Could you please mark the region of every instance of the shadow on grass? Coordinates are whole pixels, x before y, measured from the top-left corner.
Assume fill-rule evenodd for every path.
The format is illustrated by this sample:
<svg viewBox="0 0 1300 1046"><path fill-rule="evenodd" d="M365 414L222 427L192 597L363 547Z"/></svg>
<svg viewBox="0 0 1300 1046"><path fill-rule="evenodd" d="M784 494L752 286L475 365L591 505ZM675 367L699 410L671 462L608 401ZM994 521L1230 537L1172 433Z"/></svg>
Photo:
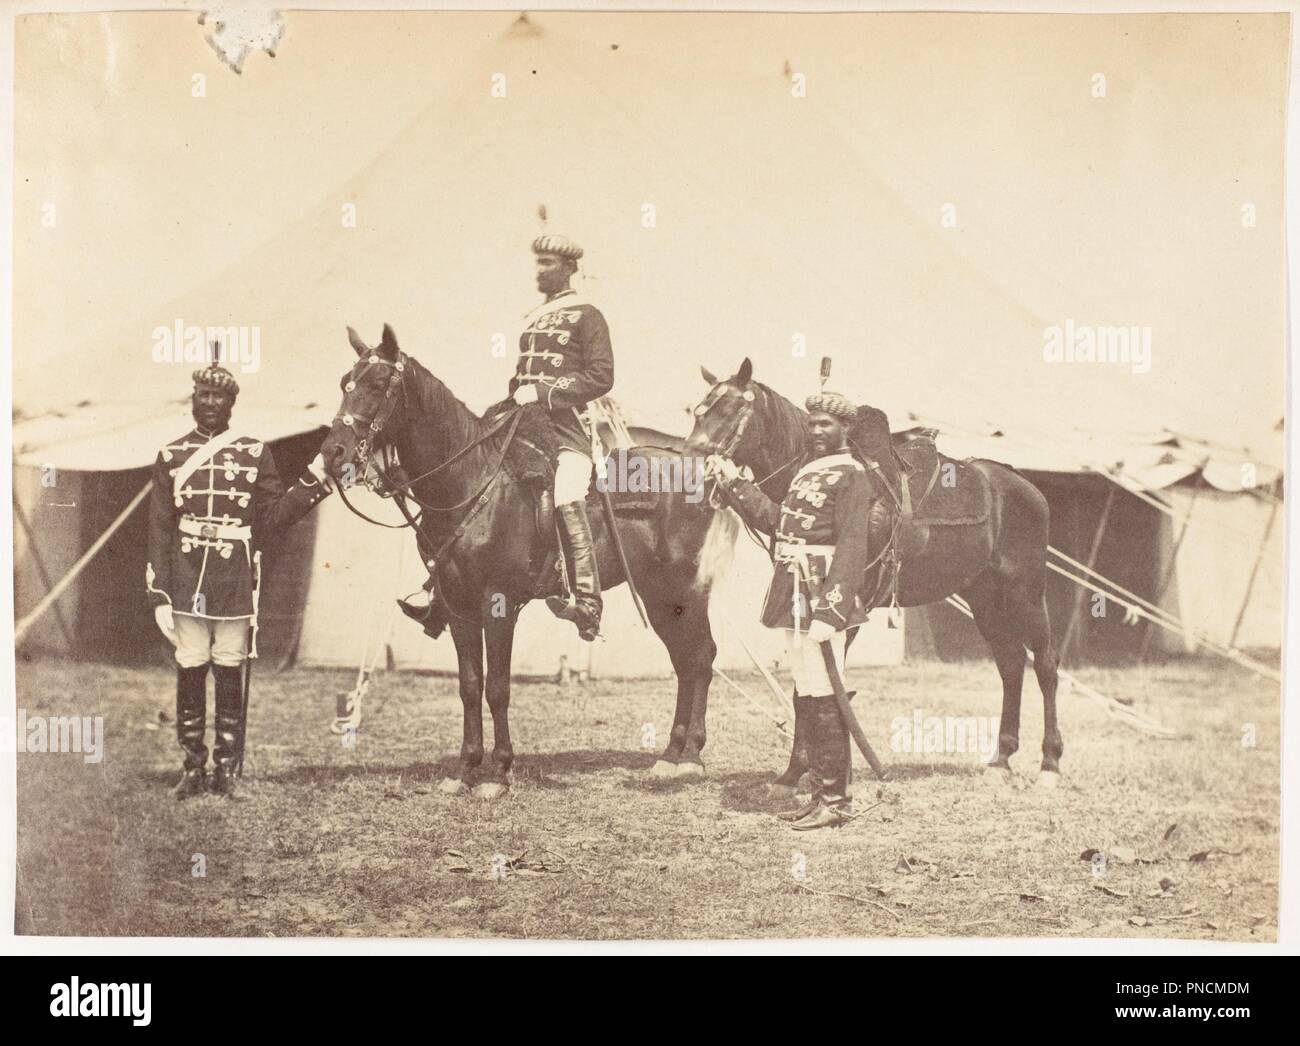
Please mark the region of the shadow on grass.
<svg viewBox="0 0 1300 1046"><path fill-rule="evenodd" d="M459 754L448 754L437 760L400 764L373 761L331 764L304 764L261 773L250 767L249 779L282 786L307 785L328 787L357 778L399 776L409 783L436 783L443 779L459 776ZM551 753L533 754L517 757L511 772L514 777L535 787L562 789L571 786L555 778L559 775L579 774L621 769L634 772L648 770L655 758L653 754L605 749L585 749ZM170 785L175 783L179 771L143 771L138 778L146 784ZM489 750L475 776L482 777L491 757Z"/></svg>
<svg viewBox="0 0 1300 1046"><path fill-rule="evenodd" d="M792 800L772 800L767 797L768 788L780 773L776 771L752 771L728 774L720 780L722 791L722 804L724 808L735 812L768 814L791 805Z"/></svg>
<svg viewBox="0 0 1300 1046"><path fill-rule="evenodd" d="M968 763L944 762L915 762L907 763L901 762L885 763L884 767L890 782L942 777L965 777L973 780L981 779L985 770L985 765L981 760ZM876 777L868 770L855 767L854 772L856 784L871 784L878 783Z"/></svg>
<svg viewBox="0 0 1300 1046"><path fill-rule="evenodd" d="M516 758L516 767L534 767L543 772L552 774L589 773L615 769L634 771L644 771L650 768L657 757L656 753L632 750L588 749L559 752L527 754Z"/></svg>

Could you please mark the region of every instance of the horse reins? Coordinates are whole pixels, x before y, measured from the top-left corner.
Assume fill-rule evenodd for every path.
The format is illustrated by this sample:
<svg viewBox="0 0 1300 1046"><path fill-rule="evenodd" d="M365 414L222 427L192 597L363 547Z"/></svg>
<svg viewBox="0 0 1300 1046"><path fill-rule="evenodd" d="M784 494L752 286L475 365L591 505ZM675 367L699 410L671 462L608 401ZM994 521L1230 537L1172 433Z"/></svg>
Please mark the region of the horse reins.
<svg viewBox="0 0 1300 1046"><path fill-rule="evenodd" d="M463 535L467 526L488 502L488 494L503 472L506 457L522 416L522 409L505 412L482 433L442 463L420 475L402 482L396 482L380 463L365 460L371 444L391 419L400 401L405 404L406 394L404 380L407 357L399 352L397 361L388 361L373 353L367 358L365 368L344 385L344 392L354 391L359 380L372 366L381 365L394 368L385 393L386 407L371 420L345 411L336 416L335 420L354 430L358 423L369 425L367 434L357 441L352 454L356 464L367 469L372 467L390 492L406 522L402 524L391 524L373 519L354 506L347 498L344 484L339 484L340 497L351 512L369 523L390 529L413 529L427 546L434 547L434 542L422 525L423 510L438 512L453 512L475 502L468 514L459 522L448 537L436 546L426 561L432 575L445 552ZM414 483L438 474L508 426L501 451L488 479L475 491L455 505L437 506L422 501L412 490ZM416 503L422 511L417 515L412 513L407 504L407 499Z"/></svg>
<svg viewBox="0 0 1300 1046"><path fill-rule="evenodd" d="M847 443L868 465L889 495L895 506L889 537L881 549L863 569L863 574L880 564L884 569L878 572L877 583L870 601L871 606L882 605L877 601L886 589L891 590L892 600L896 600L898 575L901 564L897 555L897 541L903 523L929 494L933 490L939 474L938 464L922 497L911 511L885 478L879 464L865 454L850 437ZM716 444L718 456L731 459L755 412L754 393L748 390L743 393L744 405L725 437ZM761 490L764 484L797 463L803 455L802 447L791 459L753 483ZM742 518L742 522L751 539L771 555L771 549L762 542L752 526ZM697 413L703 417L722 397L717 396L706 402ZM715 478L714 497L720 486ZM717 503L711 498L711 503L718 507Z"/></svg>
<svg viewBox="0 0 1300 1046"><path fill-rule="evenodd" d="M744 405L727 435L716 444L717 448L714 452L719 456L731 460L753 416L755 409L755 395L750 389L741 394L744 401ZM790 467L797 464L803 454L802 447L792 458L772 471L762 478L754 481L759 488ZM703 409L696 412L702 417L720 400L720 396L702 405ZM714 479L714 497L710 497L710 503L716 508L717 479Z"/></svg>

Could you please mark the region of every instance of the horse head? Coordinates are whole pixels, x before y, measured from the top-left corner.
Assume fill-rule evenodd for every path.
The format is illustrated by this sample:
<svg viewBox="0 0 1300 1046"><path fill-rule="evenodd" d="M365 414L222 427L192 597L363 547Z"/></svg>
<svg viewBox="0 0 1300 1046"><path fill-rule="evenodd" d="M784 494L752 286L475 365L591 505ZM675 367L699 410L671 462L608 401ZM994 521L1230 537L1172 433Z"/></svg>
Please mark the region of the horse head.
<svg viewBox="0 0 1300 1046"><path fill-rule="evenodd" d="M341 379L342 400L323 450L326 469L335 480L354 479L365 472L370 454L402 424L406 398L404 382L412 361L400 350L393 329L385 323L380 343L374 348L369 347L351 327L346 328L350 343L359 359ZM355 474L347 478L343 472L350 469Z"/></svg>
<svg viewBox="0 0 1300 1046"><path fill-rule="evenodd" d="M718 380L707 368L701 367L701 374L711 390L693 410L694 419L693 428L685 443L686 450L700 454L717 454L729 458L735 458L749 448L746 433L754 414L758 385L752 381L752 362L747 356L742 362L735 375L725 380Z"/></svg>

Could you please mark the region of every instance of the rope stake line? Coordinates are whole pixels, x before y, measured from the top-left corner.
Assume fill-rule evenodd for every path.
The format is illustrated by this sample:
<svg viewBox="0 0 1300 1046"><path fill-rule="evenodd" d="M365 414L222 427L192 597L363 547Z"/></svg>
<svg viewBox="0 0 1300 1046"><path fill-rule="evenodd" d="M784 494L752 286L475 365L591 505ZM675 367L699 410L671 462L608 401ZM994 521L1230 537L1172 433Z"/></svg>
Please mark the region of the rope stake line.
<svg viewBox="0 0 1300 1046"><path fill-rule="evenodd" d="M1132 618L1144 618L1164 629L1173 633L1192 637L1196 642L1222 657L1274 682L1281 682L1280 672L1234 649L1221 644L1183 622L1173 614L1135 594L1067 555L1049 546L1050 552L1116 590L1112 592L1049 561L1046 565L1055 572L1081 586L1120 604Z"/></svg>
<svg viewBox="0 0 1300 1046"><path fill-rule="evenodd" d="M1148 716L1124 705L1080 681L1073 674L1058 666L1057 674L1085 696L1102 706L1110 717L1144 733L1163 738L1173 738L1177 736L1176 732ZM952 595L945 600L973 621L974 615L970 607L960 596ZM1034 654L1026 648L1025 652L1029 663L1034 664Z"/></svg>

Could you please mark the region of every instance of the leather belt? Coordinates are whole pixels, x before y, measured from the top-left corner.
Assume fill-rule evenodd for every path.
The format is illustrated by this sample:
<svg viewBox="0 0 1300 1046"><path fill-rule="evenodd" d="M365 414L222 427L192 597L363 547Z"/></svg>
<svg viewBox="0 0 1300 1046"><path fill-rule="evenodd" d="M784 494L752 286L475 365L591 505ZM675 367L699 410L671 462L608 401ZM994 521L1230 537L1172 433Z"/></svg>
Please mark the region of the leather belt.
<svg viewBox="0 0 1300 1046"><path fill-rule="evenodd" d="M775 555L778 560L786 562L799 558L803 558L813 555L829 558L833 557L836 547L832 545L799 543L793 542L778 542L775 551Z"/></svg>
<svg viewBox="0 0 1300 1046"><path fill-rule="evenodd" d="M240 540L245 541L251 540L251 527L246 525L237 525L210 523L187 518L182 518L179 522L179 530L183 533L208 539Z"/></svg>
<svg viewBox="0 0 1300 1046"><path fill-rule="evenodd" d="M809 561L814 555L828 564L836 549L831 545L790 542L777 542L774 552L775 561L784 565L795 580L796 590L800 581L808 585L809 593L814 605L820 597L820 587L823 579L817 576ZM794 626L796 631L801 631L801 620L804 613L801 609L803 602L801 598L796 598L793 605Z"/></svg>

